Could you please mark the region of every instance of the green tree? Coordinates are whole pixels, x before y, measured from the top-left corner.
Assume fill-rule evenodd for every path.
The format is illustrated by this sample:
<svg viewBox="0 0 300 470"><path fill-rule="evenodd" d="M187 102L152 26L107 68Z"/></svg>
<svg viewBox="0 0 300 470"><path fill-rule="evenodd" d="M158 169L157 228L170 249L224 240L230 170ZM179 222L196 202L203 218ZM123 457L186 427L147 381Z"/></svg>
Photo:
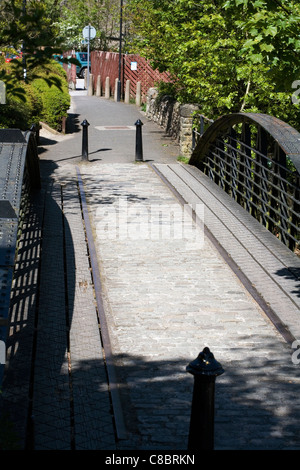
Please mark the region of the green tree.
<svg viewBox="0 0 300 470"><path fill-rule="evenodd" d="M245 0L213 0L207 1L185 0L154 0L150 2L143 2L139 0L129 0L126 11L131 21L130 42L132 50L140 53L150 59L154 67L169 71L174 80L177 97L181 101L199 103L203 113L212 118L228 112L247 111L266 112L288 120L293 126L298 124L298 109L291 101L293 79L300 78L298 54L300 49L297 27L300 18L298 1L257 0L252 2Z"/></svg>
<svg viewBox="0 0 300 470"><path fill-rule="evenodd" d="M16 81L20 81L26 79L25 73L31 73L31 78L33 79L32 71L41 65L46 66L52 58L53 53L62 53L62 42L57 29L54 25L54 21L58 16L58 8L54 0L47 0L43 2L36 0L31 0L26 2L23 0L14 0L10 1L4 0L3 6L0 12L0 23L2 26L0 38L0 49L5 52L9 49L18 51L22 51L22 60L13 60L14 68L7 74L5 68L1 66L0 79L6 81L9 89L14 86Z"/></svg>
<svg viewBox="0 0 300 470"><path fill-rule="evenodd" d="M22 51L22 60L16 59L6 64L2 55L0 66L0 80L6 84L6 104L1 106L1 118L0 123L2 127L12 126L24 129L34 122L38 122L39 118L45 114L45 98L51 94L52 114L56 114L55 126L59 127L61 119L66 113L69 105L69 95L66 86L66 77L62 75L63 70L57 63L53 63L52 57L54 53L62 53L61 40L58 35L53 20L58 18L59 14L58 2L51 0L40 2L36 0L25 1L21 0L4 1L0 13L0 23L1 27L0 46L2 51L11 50ZM41 88L31 86L41 78L44 85L42 100L40 94Z"/></svg>
<svg viewBox="0 0 300 470"><path fill-rule="evenodd" d="M62 2L61 11L60 19L55 24L59 31L60 36L64 37L64 45L66 49L82 49L85 47L82 43L82 29L90 23L96 30L96 35L95 39L91 40L91 47L101 50L107 50L112 48L114 44L115 39L119 34L120 6L120 0L66 0Z"/></svg>
<svg viewBox="0 0 300 470"><path fill-rule="evenodd" d="M235 25L243 34L244 38L240 52L240 56L250 64L254 65L264 63L268 64L269 69L269 74L279 86L283 86L290 85L290 82L298 78L300 74L299 60L300 44L299 28L300 14L300 6L298 1L272 0L257 0L253 2L246 0L227 0L224 5L225 10L231 15L236 14Z"/></svg>

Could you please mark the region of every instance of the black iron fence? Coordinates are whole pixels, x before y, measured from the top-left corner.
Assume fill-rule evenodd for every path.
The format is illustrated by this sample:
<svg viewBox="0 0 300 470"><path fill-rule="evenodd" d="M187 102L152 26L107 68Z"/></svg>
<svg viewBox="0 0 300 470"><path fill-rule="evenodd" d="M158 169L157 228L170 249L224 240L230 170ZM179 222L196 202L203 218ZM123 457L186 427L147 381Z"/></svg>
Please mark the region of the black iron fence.
<svg viewBox="0 0 300 470"><path fill-rule="evenodd" d="M197 143L199 139L203 135L205 131L214 121L201 114L196 114L193 119L192 136L192 151L194 151Z"/></svg>
<svg viewBox="0 0 300 470"><path fill-rule="evenodd" d="M208 120L204 116L200 116L194 124L193 153L189 163L196 166L202 171L242 206L246 210L292 250L299 248L300 236L299 210L300 206L300 133L282 121L267 115L247 113L238 113L222 117L215 121Z"/></svg>

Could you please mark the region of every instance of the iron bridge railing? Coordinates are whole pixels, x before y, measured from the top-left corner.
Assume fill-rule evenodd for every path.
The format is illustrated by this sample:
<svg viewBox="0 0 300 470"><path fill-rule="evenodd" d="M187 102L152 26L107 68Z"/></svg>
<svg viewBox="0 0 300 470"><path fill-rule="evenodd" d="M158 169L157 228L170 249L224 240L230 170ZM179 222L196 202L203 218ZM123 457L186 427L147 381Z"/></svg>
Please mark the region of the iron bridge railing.
<svg viewBox="0 0 300 470"><path fill-rule="evenodd" d="M38 152L34 130L23 132L17 129L0 129L0 300L0 343L2 347L6 340L9 322L9 314L11 298L11 291L15 267L15 262L18 250L18 243L22 232L22 228L27 212L30 196L33 191L40 189L41 185ZM3 359L0 362L0 388L1 386L4 368Z"/></svg>
<svg viewBox="0 0 300 470"><path fill-rule="evenodd" d="M219 118L215 121L209 120L203 116L198 117L198 122L194 124L193 141L193 151L189 164L196 166L242 206L246 210L293 251L298 251L300 240L299 226L300 190L300 133L290 126L276 118L264 114L248 113L238 113Z"/></svg>

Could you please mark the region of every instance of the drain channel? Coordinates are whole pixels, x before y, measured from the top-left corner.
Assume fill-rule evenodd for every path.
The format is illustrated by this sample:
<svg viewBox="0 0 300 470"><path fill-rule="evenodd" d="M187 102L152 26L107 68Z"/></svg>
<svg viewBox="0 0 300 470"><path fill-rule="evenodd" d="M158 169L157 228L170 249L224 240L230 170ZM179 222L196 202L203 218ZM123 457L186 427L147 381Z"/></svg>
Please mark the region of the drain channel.
<svg viewBox="0 0 300 470"><path fill-rule="evenodd" d="M117 435L118 439L127 439L127 431L125 426L122 407L118 387L117 377L114 364L112 351L106 319L105 313L102 300L102 288L96 250L91 226L89 216L83 183L80 171L78 167L76 167L78 181L78 185L81 203L83 218L85 226L86 236L89 254L96 301L99 320L101 337L103 346L107 371L108 382L110 391Z"/></svg>

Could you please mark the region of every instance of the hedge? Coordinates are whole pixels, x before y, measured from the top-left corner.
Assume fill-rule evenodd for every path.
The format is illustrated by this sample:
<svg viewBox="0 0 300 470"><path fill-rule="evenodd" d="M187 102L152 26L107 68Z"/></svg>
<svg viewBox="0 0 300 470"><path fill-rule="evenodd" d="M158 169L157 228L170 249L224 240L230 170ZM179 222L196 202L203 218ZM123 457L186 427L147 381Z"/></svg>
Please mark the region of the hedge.
<svg viewBox="0 0 300 470"><path fill-rule="evenodd" d="M5 128L19 128L22 130L30 129L31 125L43 121L57 131L61 131L63 118L67 116L67 112L70 106L70 99L67 81L66 74L62 67L55 61L51 61L47 65L31 70L28 76L28 83L20 82L17 83L15 89L20 88L24 91L25 102L13 89L7 94L6 104L0 105L0 127ZM11 66L10 73L13 73L13 66Z"/></svg>

